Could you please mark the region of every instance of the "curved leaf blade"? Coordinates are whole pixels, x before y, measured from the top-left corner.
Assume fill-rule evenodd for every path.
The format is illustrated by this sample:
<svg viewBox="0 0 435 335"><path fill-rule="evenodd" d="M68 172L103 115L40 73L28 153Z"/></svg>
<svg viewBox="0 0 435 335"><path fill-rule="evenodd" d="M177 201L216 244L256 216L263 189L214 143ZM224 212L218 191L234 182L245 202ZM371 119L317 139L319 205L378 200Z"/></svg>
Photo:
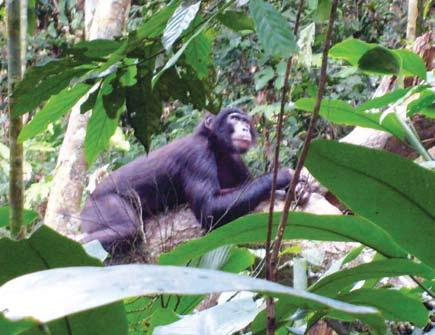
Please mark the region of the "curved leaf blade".
<svg viewBox="0 0 435 335"><path fill-rule="evenodd" d="M304 213L290 212L288 220L289 229L286 229L284 239L305 239L329 241L356 241L364 244L386 255L393 257L406 257L406 252L395 244L389 235L372 223L360 217L352 216L318 215ZM161 255L159 260L160 264L169 264L176 265L185 264L190 260L218 247L229 244L264 242L266 234L266 224L268 215L264 213L259 213L240 218L213 231L199 239L193 240L179 246L170 252ZM280 213L274 213L273 233L275 233L279 221Z"/></svg>
<svg viewBox="0 0 435 335"><path fill-rule="evenodd" d="M124 96L119 104L119 101L116 108L118 108L112 118L107 115L103 97L113 92L112 81L116 77L116 73L113 73L105 78L99 91L97 98L87 125L85 140L85 157L88 164L91 165L100 153L108 148L111 136L114 134L117 126L120 115L124 108Z"/></svg>
<svg viewBox="0 0 435 335"><path fill-rule="evenodd" d="M410 90L410 88L406 88L404 89L396 89L396 90L370 100L366 102L361 104L355 108L356 113L357 112L362 112L370 109L374 109L383 108L389 105L390 104L394 103L405 96Z"/></svg>
<svg viewBox="0 0 435 335"><path fill-rule="evenodd" d="M92 86L84 83L80 83L71 88L68 87L56 95L51 97L46 104L21 131L18 140L22 142L46 130L49 124L57 120L69 111L77 102L81 98L90 90Z"/></svg>
<svg viewBox="0 0 435 335"><path fill-rule="evenodd" d="M401 65L403 72L404 76L418 76L421 80L426 80L427 76L426 70L426 66L423 60L420 56L413 52L409 50L402 49L400 50L394 50L393 52L400 57L401 61Z"/></svg>
<svg viewBox="0 0 435 335"><path fill-rule="evenodd" d="M377 47L372 48L362 55L358 62L358 67L362 70L369 73L385 75L392 74L398 74L401 69L401 65L400 58L394 53L388 49L380 46L375 46Z"/></svg>
<svg viewBox="0 0 435 335"><path fill-rule="evenodd" d="M260 42L266 54L276 57L288 58L289 57L296 52L297 48L296 38L290 28L289 24L283 16L270 4L261 0L251 0L249 3L249 10L254 22Z"/></svg>
<svg viewBox="0 0 435 335"><path fill-rule="evenodd" d="M380 279L386 277L396 277L404 275L412 275L430 279L434 278L435 272L428 266L405 259L389 259L363 264L350 269L340 271L323 278L310 287L310 291L327 296L334 296L350 285L358 281L370 279Z"/></svg>
<svg viewBox="0 0 435 335"><path fill-rule="evenodd" d="M16 241L5 238L0 239L0 286L17 277L28 273L65 266L101 266L100 262L86 254L81 245L57 233L46 226L42 226L28 239ZM128 330L124 307L122 303L117 303L70 316L65 319L54 321L46 324L53 334L68 334L79 335L83 334L104 335L113 334L126 335ZM19 330L31 329L30 334L39 334L34 322L26 319L24 323L15 324L4 318L0 312L0 328L3 334L4 329L19 327Z"/></svg>
<svg viewBox="0 0 435 335"><path fill-rule="evenodd" d="M382 118L382 112L367 112L363 110L355 109L350 105L343 101L339 100L333 100L323 99L321 104L320 115L332 122L340 124L370 128L388 132L402 139L406 138L406 134L395 114L391 113ZM315 98L303 98L295 101L295 107L305 111L312 112L314 108L315 102Z"/></svg>
<svg viewBox="0 0 435 335"><path fill-rule="evenodd" d="M183 2L179 5L169 20L165 29L163 33L162 39L162 43L165 49L169 50L175 42L181 35L189 26L194 19L200 7L201 1L198 1L192 4L188 2Z"/></svg>
<svg viewBox="0 0 435 335"><path fill-rule="evenodd" d="M419 327L424 328L428 321L428 311L420 300L409 296L397 290L381 289L358 289L346 294L342 294L337 296L338 299L354 304L372 306L381 311L387 320L396 321L408 321L413 323Z"/></svg>
<svg viewBox="0 0 435 335"><path fill-rule="evenodd" d="M254 24L253 20L242 12L232 10L228 10L223 13L218 15L217 18L220 22L228 28L238 32L243 31L254 31Z"/></svg>
<svg viewBox="0 0 435 335"><path fill-rule="evenodd" d="M305 165L316 178L356 213L370 220L381 227L390 234L395 241L426 263L435 267L435 259L433 255L433 246L435 242L435 174L402 157L390 153L332 141L319 140L312 143Z"/></svg>
<svg viewBox="0 0 435 335"><path fill-rule="evenodd" d="M334 45L329 51L328 56L332 58L344 60L348 62L354 66L358 66L358 61L366 52L375 47L375 45L367 43L357 39L350 38Z"/></svg>
<svg viewBox="0 0 435 335"><path fill-rule="evenodd" d="M212 270L171 266L131 264L107 267L68 267L36 272L19 277L11 280L0 287L0 308L7 318L19 319L30 316L42 322L48 322L68 315L136 296L163 294L195 295L236 291L249 291L260 292L288 299L300 304L301 308L321 310L337 310L343 312L357 314L378 314L377 310L370 307L356 306L340 302L329 298L325 298L309 292L295 289L264 280ZM177 278L182 280L173 280Z"/></svg>

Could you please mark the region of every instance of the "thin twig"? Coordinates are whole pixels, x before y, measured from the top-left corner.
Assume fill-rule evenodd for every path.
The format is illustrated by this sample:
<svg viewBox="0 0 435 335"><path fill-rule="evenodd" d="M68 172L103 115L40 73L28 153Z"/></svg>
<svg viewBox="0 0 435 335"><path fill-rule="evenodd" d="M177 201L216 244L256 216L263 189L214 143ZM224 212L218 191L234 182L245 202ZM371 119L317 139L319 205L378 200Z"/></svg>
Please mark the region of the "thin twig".
<svg viewBox="0 0 435 335"><path fill-rule="evenodd" d="M333 27L335 17L338 3L338 0L334 0L332 4L324 47L322 58L322 63L320 73L319 86L317 94L316 101L304 144L299 158L296 167L292 180L290 184L290 188L286 196L285 203L280 222L274 243L272 253L270 260L270 279L276 282L278 256L287 224L289 209L293 202L295 197L295 191L308 151L314 132L319 114L321 102L325 88L327 73L328 52L330 47ZM272 315L268 315L268 334L274 334L275 327L274 312Z"/></svg>
<svg viewBox="0 0 435 335"><path fill-rule="evenodd" d="M293 56L290 56L287 62L286 70L284 78L284 84L282 92L281 101L280 112L278 116L276 145L274 155L273 172L272 187L271 191L268 221L266 243L265 247L266 253L265 257L266 271L266 279L270 279L271 272L270 269L270 253L272 234L273 217L275 198L276 185L279 161L280 146L282 139L282 127L285 110L289 88L289 78L293 61ZM300 0L294 28L294 35L297 36L299 28L301 15L304 7L304 0ZM267 306L268 314L274 314L273 307L273 298L267 298Z"/></svg>

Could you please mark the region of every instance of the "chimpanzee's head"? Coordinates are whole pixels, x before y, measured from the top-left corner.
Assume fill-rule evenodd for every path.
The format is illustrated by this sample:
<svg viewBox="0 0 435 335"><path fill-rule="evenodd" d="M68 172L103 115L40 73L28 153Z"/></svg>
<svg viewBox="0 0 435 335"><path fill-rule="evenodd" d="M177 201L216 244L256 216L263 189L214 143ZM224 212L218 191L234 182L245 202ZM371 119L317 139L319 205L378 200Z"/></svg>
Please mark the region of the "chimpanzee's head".
<svg viewBox="0 0 435 335"><path fill-rule="evenodd" d="M220 150L226 151L232 153L237 153L241 154L245 153L255 144L256 134L255 128L253 126L251 117L240 109L236 108L225 108L219 112L219 114L215 116L211 114L207 115L203 125L210 131L212 136Z"/></svg>

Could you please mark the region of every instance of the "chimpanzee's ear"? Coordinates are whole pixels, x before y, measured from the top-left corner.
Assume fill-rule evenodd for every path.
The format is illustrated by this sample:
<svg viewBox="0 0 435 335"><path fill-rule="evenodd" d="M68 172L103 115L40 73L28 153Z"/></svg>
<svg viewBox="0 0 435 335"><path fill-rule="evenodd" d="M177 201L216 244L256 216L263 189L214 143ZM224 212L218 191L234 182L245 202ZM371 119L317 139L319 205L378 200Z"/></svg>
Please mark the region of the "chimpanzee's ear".
<svg viewBox="0 0 435 335"><path fill-rule="evenodd" d="M215 117L216 116L209 112L206 112L204 120L204 125L206 128L211 130L212 124Z"/></svg>

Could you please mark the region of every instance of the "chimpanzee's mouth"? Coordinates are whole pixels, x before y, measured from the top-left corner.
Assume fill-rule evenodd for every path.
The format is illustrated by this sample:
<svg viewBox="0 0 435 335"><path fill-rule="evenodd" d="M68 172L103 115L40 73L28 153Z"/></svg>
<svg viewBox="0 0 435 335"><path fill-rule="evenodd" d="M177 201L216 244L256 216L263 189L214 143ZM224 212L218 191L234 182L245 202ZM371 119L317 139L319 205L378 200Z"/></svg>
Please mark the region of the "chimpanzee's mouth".
<svg viewBox="0 0 435 335"><path fill-rule="evenodd" d="M234 144L241 148L249 148L251 146L252 142L250 139L238 138L237 138L233 140L233 142Z"/></svg>

